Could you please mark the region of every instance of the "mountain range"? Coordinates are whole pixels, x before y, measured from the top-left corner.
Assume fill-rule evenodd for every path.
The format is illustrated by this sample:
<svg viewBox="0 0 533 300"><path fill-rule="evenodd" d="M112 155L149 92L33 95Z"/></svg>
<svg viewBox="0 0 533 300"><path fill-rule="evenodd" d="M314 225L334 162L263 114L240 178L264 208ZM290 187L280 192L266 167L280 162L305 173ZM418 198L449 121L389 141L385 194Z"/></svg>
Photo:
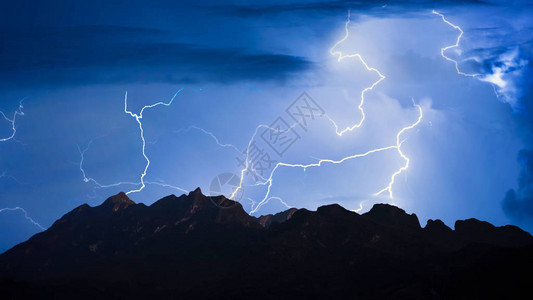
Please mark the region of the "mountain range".
<svg viewBox="0 0 533 300"><path fill-rule="evenodd" d="M339 299L440 299L531 298L531 272L533 268L533 236L517 227L510 225L499 227L475 219L459 220L452 229L439 220L430 220L422 228L417 216L392 205L376 203L368 213L360 214L347 210L337 204L323 206L314 211L293 208L276 214L255 218L246 213L239 203L221 196L211 197L203 195L199 188L187 195L165 197L148 206L133 202L122 192L94 207L84 204L74 209L55 222L51 227L0 255L0 298L5 299L279 299Z"/></svg>

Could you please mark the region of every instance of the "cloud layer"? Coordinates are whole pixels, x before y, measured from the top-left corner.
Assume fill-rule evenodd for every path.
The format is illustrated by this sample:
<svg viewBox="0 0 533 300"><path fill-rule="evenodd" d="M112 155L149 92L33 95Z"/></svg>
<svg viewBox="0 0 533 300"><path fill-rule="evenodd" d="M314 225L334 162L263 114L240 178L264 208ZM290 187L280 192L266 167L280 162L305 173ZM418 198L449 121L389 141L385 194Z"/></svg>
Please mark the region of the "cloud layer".
<svg viewBox="0 0 533 300"><path fill-rule="evenodd" d="M16 85L33 87L45 84L81 84L129 82L151 83L156 82L173 83L222 82L226 83L242 80L284 80L292 73L310 68L313 64L304 58L274 53L259 53L237 48L213 48L200 45L170 41L169 32L145 28L137 28L114 26L85 26L72 27L24 30L5 30L0 33L0 38L4 43L0 50L0 81L4 87Z"/></svg>

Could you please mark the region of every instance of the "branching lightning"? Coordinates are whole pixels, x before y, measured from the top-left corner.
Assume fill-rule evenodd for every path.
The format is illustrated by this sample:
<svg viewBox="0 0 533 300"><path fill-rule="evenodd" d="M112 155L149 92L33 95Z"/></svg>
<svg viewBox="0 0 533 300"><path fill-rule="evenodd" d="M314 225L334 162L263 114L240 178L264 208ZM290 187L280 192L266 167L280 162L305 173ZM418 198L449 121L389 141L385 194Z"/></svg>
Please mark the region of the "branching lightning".
<svg viewBox="0 0 533 300"><path fill-rule="evenodd" d="M257 211L261 206L265 205L271 201L272 200L277 200L282 204L288 209L293 208L293 206L291 206L285 202L282 198L278 197L268 197L268 198L256 204L251 198L247 198L250 199L252 202L252 209L250 213L252 213L257 212Z"/></svg>
<svg viewBox="0 0 533 300"><path fill-rule="evenodd" d="M264 197L250 213L254 213L272 197L269 197L272 185L273 185L273 178L274 174L279 167L302 168L305 172L308 168L319 167L324 163L341 164L348 160L364 157L374 153L394 149L396 149L400 155L406 162L404 166L394 173L388 186L376 194L377 195L388 189L389 191L390 198L393 198L392 191L392 186L394 183L394 178L399 174L407 169L409 165L409 159L401 150L402 141L400 139L404 132L417 126L421 122L423 115L421 106L415 104L419 111L419 116L415 123L403 128L398 132L397 137L396 145L389 146L373 149L361 154L355 154L337 160L327 159L322 159L315 163L307 164L292 164L280 162L272 170L269 177L266 181L259 183L261 185L267 185L267 191ZM243 176L245 172L241 171L241 176ZM236 192L234 192L230 198L234 196Z"/></svg>
<svg viewBox="0 0 533 300"><path fill-rule="evenodd" d="M150 165L150 161L147 155L145 150L146 146L146 141L144 135L144 131L142 121L144 110L155 107L161 105L170 106L179 92L184 89L181 89L176 92L172 98L168 103L162 102L157 102L157 103L145 106L142 108L139 114L135 114L128 110L127 105L127 92L125 93L124 108L124 112L134 118L139 125L141 140L142 138L142 154L146 161L146 164L143 173L141 174L140 181L141 187L137 189L126 192L126 194L136 193L142 191L145 187L144 177L146 176L148 169Z"/></svg>
<svg viewBox="0 0 533 300"><path fill-rule="evenodd" d="M125 181L117 182L109 184L102 184L93 178L91 177L87 177L85 169L84 170L83 165L85 158L85 154L89 149L95 139L93 139L86 145L88 146L83 149L82 150L78 144L77 146L80 156L79 169L83 177L83 181L87 183L92 182L98 189L115 187L124 185L141 186L141 182L131 182ZM152 181L143 181L147 185L155 185L159 186L173 189L178 190L184 192L189 192L182 188L162 182Z"/></svg>
<svg viewBox="0 0 533 300"><path fill-rule="evenodd" d="M370 86L364 89L361 93L360 98L360 102L358 106L358 110L360 111L362 116L359 122L340 131L338 125L330 117L326 115L326 116L333 124L335 126L336 134L340 136L347 132L352 131L360 127L363 123L366 117L363 107L366 93L372 90L382 81L386 78L380 71L375 68L369 66L365 61L359 53L343 55L340 50L335 50L338 46L348 39L349 35L349 31L348 27L350 23L351 12L349 10L347 20L345 23L345 36L340 40L334 44L330 50L330 54L334 56L338 56L337 61L340 62L346 58L357 58L361 61L364 66L368 71L375 72L380 78L376 81Z"/></svg>
<svg viewBox="0 0 533 300"><path fill-rule="evenodd" d="M497 66L493 66L492 73L485 74L475 73L471 74L465 73L459 70L457 61L452 59L444 54L446 50L459 47L459 44L464 32L460 27L448 21L444 16L444 15L433 10L432 13L441 17L444 22L460 32L454 45L447 46L441 49L441 56L455 64L455 67L458 74L469 77L474 77L483 82L487 82L492 86L495 96L499 99L509 103L513 106L514 104L511 97L505 94L505 90L508 83L503 79L504 73L510 69L522 67L527 64L527 60L521 60L513 64L514 55L517 55L517 51L509 53L500 56L500 60Z"/></svg>
<svg viewBox="0 0 533 300"><path fill-rule="evenodd" d="M308 164L307 165L301 164L291 164L279 162L273 169L267 181L261 184L267 185L267 192L265 196L259 203L256 208L251 211L251 213L255 213L262 205L268 201L271 189L273 182L273 177L275 172L280 166L296 168L300 168L304 169L304 171L308 168L316 167L320 167L324 163L340 164L347 160L363 157L367 156L374 153L392 149L396 148L396 146L389 146L387 147L379 148L367 151L366 153L352 155L338 160L325 159L321 160L316 163Z"/></svg>
<svg viewBox="0 0 533 300"><path fill-rule="evenodd" d="M257 202L250 198L248 198L252 203L252 209L251 213L255 213L260 208L271 200L276 199L289 208L290 206L278 197L270 196L271 189L274 181L274 176L277 170L281 167L301 168L305 171L309 168L319 167L326 163L331 164L341 164L348 160L365 157L378 152L386 151L396 149L400 156L406 163L392 175L388 186L374 195L382 194L387 190L391 199L393 197L392 188L394 184L396 176L409 168L409 159L402 151L401 147L404 140L401 140L403 134L407 131L415 127L420 123L423 116L421 106L415 104L419 111L419 118L412 124L403 128L397 133L396 140L396 144L384 147L369 150L365 152L351 155L338 159L318 159L316 163L305 164L280 162L275 165L267 178L257 175L261 179L252 186L267 186L266 193L261 201ZM368 87L362 90L358 109L361 113L361 118L359 122L353 125L340 130L338 125L329 116L325 116L335 125L335 133L339 136L343 136L344 133L352 131L362 126L366 117L364 109L364 105L366 93L372 90L382 81L386 78L380 71L373 67L369 66L360 54L344 54L336 48L349 38L350 11L344 27L345 33L342 39L335 43L330 50L330 54L337 57L337 61L340 62L347 58L355 58L359 59L366 69L377 74L380 77ZM143 145L142 150L142 154L146 161L146 166L140 178L140 182L121 182L108 185L102 185L92 178L86 176L82 166L85 152L87 148L83 150L78 147L81 156L80 167L85 182L92 182L99 187L107 187L116 186L124 184L135 185L140 185L138 189L131 190L127 194L139 192L149 183L144 181L144 178L150 165L150 161L146 154L145 149L146 143L142 121L144 109L151 108L160 105L170 106L176 95L167 103L161 102L146 106L142 108L140 114L135 114L127 110L127 92L125 95L125 106L124 111L136 120L139 125L140 133ZM239 184L229 196L230 199L234 198L238 191L243 188L245 175L247 171L255 172L250 161L250 149L260 129L266 129L274 131L280 131L262 124L256 127L252 136L248 143L245 153L245 164L244 168L240 170L240 180ZM242 154L237 147L231 144L222 143L213 133L197 126L189 126L188 128L180 130L176 132L187 132L194 129L199 131L211 137L219 147L228 147L233 149L240 154ZM457 46L450 46L442 49L442 55L448 49ZM362 203L355 211L360 211L362 208ZM296 123L291 126L289 130L298 124Z"/></svg>
<svg viewBox="0 0 533 300"><path fill-rule="evenodd" d="M154 181L145 181L144 178L147 174L148 169L150 165L150 161L146 153L146 143L142 121L144 110L161 105L166 106L170 106L176 97L183 89L179 89L173 96L169 102L159 102L149 105L143 107L139 114L135 114L128 110L127 105L127 92L125 93L124 108L124 112L134 118L139 125L140 135L142 142L142 154L146 161L146 164L142 174L141 174L139 182L132 182L124 181L107 184L102 184L93 178L86 175L83 165L85 158L85 154L89 149L95 139L91 140L83 150L78 144L77 146L80 156L79 169L82 174L84 183L92 182L97 188L107 188L125 185L140 186L139 188L126 192L126 194L136 193L141 191L148 185L154 185L177 190L184 192L188 192L186 189L162 182ZM212 135L215 139L214 135Z"/></svg>
<svg viewBox="0 0 533 300"><path fill-rule="evenodd" d="M83 181L87 183L91 182L96 185L97 188L106 188L119 186L124 185L140 185L140 182L120 182L109 184L102 184L90 177L87 177L83 165L85 158L85 153L87 152L94 141L94 139L90 141L89 142L86 148L82 149L81 149L79 145L77 145L78 150L80 154L80 160L79 165L80 173L81 171L83 177Z"/></svg>
<svg viewBox="0 0 533 300"><path fill-rule="evenodd" d="M374 194L374 195L378 195L387 191L388 191L390 197L392 200L393 196L392 187L394 184L396 176L400 174L404 171L408 169L410 160L402 151L401 146L405 140L401 140L402 134L406 131L412 129L418 125L421 121L423 117L423 112L421 106L417 104L413 104L418 108L419 112L419 116L416 122L409 126L405 127L397 134L396 139L396 144L395 148L396 148L400 156L404 159L405 163L403 167L402 167L392 175L389 184L385 188Z"/></svg>
<svg viewBox="0 0 533 300"><path fill-rule="evenodd" d="M240 172L240 182L239 184L228 198L233 199L239 190L243 188L244 177L246 172L250 169L250 149L259 131L259 129L264 128L271 131L280 132L285 132L282 130L276 129L264 124L259 124L256 128L251 138L248 143L246 150L245 161L245 166ZM294 122L287 130L294 128L298 124ZM262 185L265 183L260 182L255 185ZM266 183L266 178L260 178L263 179Z"/></svg>
<svg viewBox="0 0 533 300"><path fill-rule="evenodd" d="M393 198L392 189L395 177L409 167L409 159L401 150L402 141L400 141L400 137L404 132L417 126L420 122L423 116L421 106L415 104L419 111L419 116L416 122L408 126L403 128L398 132L397 137L396 145L373 149L361 154L355 154L337 160L329 159L320 159L318 162L309 164L292 164L280 162L275 165L270 174L269 178L255 185L267 185L267 191L262 200L255 206L250 213L255 213L263 205L273 198L269 195L273 184L273 177L276 171L280 167L302 168L305 172L306 168L319 167L324 163L340 164L348 160L367 156L371 154L392 149L396 149L400 155L406 162L404 166L397 171L391 176L391 180L386 188L375 194L377 195L385 191L389 191L390 198ZM364 89L361 93L361 100L358 108L362 115L361 120L356 124L340 131L338 126L329 116L325 115L334 125L336 130L336 134L341 136L345 133L360 127L363 123L366 117L363 107L366 93L374 89L380 82L386 78L380 71L368 65L359 53L343 55L341 51L334 50L349 38L350 11L348 11L348 17L345 26L345 34L343 38L334 44L330 50L330 54L338 57L337 61L340 62L346 58L358 58L363 64L367 70L377 73L381 77L370 86ZM233 198L236 194L243 186L244 173L249 169L249 152L250 146L260 128L266 125L259 125L256 129L247 147L246 160L245 168L241 170L240 184L228 198ZM360 207L354 211L358 212L363 209L360 202ZM281 198L276 197L284 204L289 207Z"/></svg>

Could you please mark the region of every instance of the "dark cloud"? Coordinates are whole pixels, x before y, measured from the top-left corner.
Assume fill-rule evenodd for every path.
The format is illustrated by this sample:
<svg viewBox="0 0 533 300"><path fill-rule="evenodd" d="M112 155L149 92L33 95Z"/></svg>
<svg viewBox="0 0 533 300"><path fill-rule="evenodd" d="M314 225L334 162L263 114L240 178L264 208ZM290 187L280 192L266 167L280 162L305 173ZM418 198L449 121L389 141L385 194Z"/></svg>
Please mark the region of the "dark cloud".
<svg viewBox="0 0 533 300"><path fill-rule="evenodd" d="M228 5L215 6L211 8L216 12L243 17L252 17L290 12L317 12L322 13L342 11L350 9L356 14L362 12L367 15L384 16L388 16L394 14L401 14L405 17L407 12L422 9L431 9L437 7L462 4L477 4L488 5L491 3L480 0L442 0L438 1L420 0L416 1L400 0L379 1L367 0L360 1L348 0L339 0L335 1L319 1L297 2L278 4L266 4Z"/></svg>
<svg viewBox="0 0 533 300"><path fill-rule="evenodd" d="M43 84L79 84L133 82L158 82L181 83L213 81L218 82L230 82L242 80L285 80L291 73L301 71L311 67L311 63L303 58L273 53L258 53L236 48L212 48L200 45L177 42L173 40L170 32L152 29L114 26L85 26L24 30L5 30L0 33L0 80L2 87L23 86L33 86Z"/></svg>
<svg viewBox="0 0 533 300"><path fill-rule="evenodd" d="M527 221L531 222L531 218L533 218L533 150L521 150L518 156L518 161L521 168L520 175L518 179L518 190L511 189L507 192L502 204L502 208L509 217L520 222Z"/></svg>

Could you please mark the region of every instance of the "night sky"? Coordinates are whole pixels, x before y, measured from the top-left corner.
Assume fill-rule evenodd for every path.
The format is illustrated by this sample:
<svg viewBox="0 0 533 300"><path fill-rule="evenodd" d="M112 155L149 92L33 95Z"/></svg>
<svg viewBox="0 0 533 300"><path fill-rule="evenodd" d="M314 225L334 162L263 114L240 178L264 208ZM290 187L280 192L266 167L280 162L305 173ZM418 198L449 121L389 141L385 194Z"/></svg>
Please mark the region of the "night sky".
<svg viewBox="0 0 533 300"><path fill-rule="evenodd" d="M366 211L376 203L391 203L418 215L423 226L427 219L441 219L452 228L455 220L474 217L498 225L515 224L533 233L533 69L533 7L531 1L267 1L115 1L20 1L5 2L0 12L0 126L0 253L46 228L65 213L84 203L95 205L123 190L134 201L149 204L169 194L179 195L200 187L205 195L232 194L254 216L281 211L291 207L312 209L336 202L350 210Z"/></svg>

